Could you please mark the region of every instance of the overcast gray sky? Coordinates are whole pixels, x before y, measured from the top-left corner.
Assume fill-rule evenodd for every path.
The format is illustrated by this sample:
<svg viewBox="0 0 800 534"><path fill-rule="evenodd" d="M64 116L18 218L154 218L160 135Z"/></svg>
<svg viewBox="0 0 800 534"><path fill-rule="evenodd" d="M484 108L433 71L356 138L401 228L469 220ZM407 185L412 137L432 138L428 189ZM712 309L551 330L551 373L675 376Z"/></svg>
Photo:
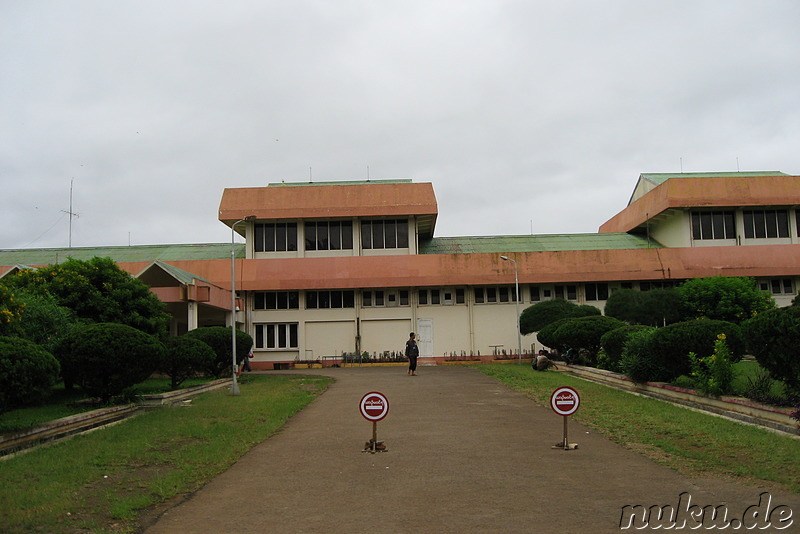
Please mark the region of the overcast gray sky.
<svg viewBox="0 0 800 534"><path fill-rule="evenodd" d="M777 170L800 175L800 2L793 0L582 0L520 1L192 0L0 0L0 249L68 246L70 185L73 180L72 246L230 242L230 230L216 219L222 189L288 181L326 181L401 178L432 182L440 205L436 236L534 234L592 232L626 205L640 172Z"/></svg>

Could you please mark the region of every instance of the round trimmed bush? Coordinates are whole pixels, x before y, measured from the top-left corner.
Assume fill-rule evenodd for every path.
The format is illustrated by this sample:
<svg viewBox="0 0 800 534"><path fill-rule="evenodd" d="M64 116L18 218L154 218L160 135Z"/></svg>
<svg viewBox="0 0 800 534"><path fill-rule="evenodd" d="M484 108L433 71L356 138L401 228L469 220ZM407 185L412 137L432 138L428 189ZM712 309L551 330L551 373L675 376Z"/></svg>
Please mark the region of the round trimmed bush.
<svg viewBox="0 0 800 534"><path fill-rule="evenodd" d="M632 333L651 328L643 325L627 325L604 333L599 341L603 352L602 363L602 367L615 372L621 371L620 364L625 344Z"/></svg>
<svg viewBox="0 0 800 534"><path fill-rule="evenodd" d="M106 402L126 389L149 378L157 368L165 350L164 345L155 337L129 326L115 323L97 323L81 327L67 336L59 346L57 355L61 362L65 374L89 395L97 397Z"/></svg>
<svg viewBox="0 0 800 534"><path fill-rule="evenodd" d="M659 371L658 376L651 377L648 381L661 381L668 382L682 375L688 375L691 371L690 352L701 358L710 356L713 352L716 339L719 334L725 334L732 362L739 362L744 352L744 343L741 329L738 325L726 321L706 319L696 319L672 324L656 330L650 343L655 366Z"/></svg>
<svg viewBox="0 0 800 534"><path fill-rule="evenodd" d="M219 377L232 372L231 344L232 342L231 327L202 327L187 332L184 336L205 342L216 353L216 358L208 368L207 373L212 376ZM253 346L253 338L245 332L237 330L236 335L236 364L240 364Z"/></svg>
<svg viewBox="0 0 800 534"><path fill-rule="evenodd" d="M170 377L172 389L176 389L188 378L194 375L204 373L213 365L216 358L214 350L207 344L201 340L185 336L168 338L165 344L167 349L159 365L159 370Z"/></svg>
<svg viewBox="0 0 800 534"><path fill-rule="evenodd" d="M552 335L557 346L571 347L577 350L584 349L588 352L588 361L582 363L594 365L597 352L600 348L600 340L606 332L625 326L624 322L614 318L603 316L586 316L583 317L561 320Z"/></svg>
<svg viewBox="0 0 800 534"><path fill-rule="evenodd" d="M36 343L17 337L0 337L0 414L10 409L43 401L50 395L53 386L57 381L59 373L59 364L56 358Z"/></svg>
<svg viewBox="0 0 800 534"><path fill-rule="evenodd" d="M578 317L601 314L600 310L592 306L586 305L577 305L563 299L553 299L540 302L525 309L520 316L520 331L524 335L542 330L546 326L560 319L574 317Z"/></svg>
<svg viewBox="0 0 800 534"><path fill-rule="evenodd" d="M742 324L747 337L747 345L749 350L756 358L759 364L769 372L772 377L783 382L796 393L800 394L800 357L797 352L800 345L800 307L796 306L767 310Z"/></svg>

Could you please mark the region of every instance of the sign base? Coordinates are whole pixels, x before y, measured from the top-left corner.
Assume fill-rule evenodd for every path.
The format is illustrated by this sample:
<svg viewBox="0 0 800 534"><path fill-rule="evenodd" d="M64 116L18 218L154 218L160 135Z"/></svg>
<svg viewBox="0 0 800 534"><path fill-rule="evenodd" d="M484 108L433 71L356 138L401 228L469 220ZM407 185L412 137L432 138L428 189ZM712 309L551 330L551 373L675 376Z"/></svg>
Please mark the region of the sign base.
<svg viewBox="0 0 800 534"><path fill-rule="evenodd" d="M578 444L576 443L568 443L560 442L550 447L554 449L573 450L578 449Z"/></svg>
<svg viewBox="0 0 800 534"><path fill-rule="evenodd" d="M371 439L365 443L365 446L362 452L368 452L373 454L377 452L387 452L388 450L384 442L382 441L378 441L374 439Z"/></svg>

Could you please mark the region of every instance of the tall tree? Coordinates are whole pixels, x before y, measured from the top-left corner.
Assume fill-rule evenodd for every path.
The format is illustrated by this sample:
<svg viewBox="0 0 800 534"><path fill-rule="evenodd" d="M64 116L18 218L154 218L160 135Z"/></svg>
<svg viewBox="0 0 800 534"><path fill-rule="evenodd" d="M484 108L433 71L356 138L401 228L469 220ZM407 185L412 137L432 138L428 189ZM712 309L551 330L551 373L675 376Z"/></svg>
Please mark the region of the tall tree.
<svg viewBox="0 0 800 534"><path fill-rule="evenodd" d="M91 322L124 324L150 334L166 336L170 318L163 303L152 293L146 285L118 267L110 258L96 257L86 261L70 258L62 263L35 269L25 269L10 277L9 286L23 289L32 294L48 294L53 296L58 304L74 311L78 318Z"/></svg>

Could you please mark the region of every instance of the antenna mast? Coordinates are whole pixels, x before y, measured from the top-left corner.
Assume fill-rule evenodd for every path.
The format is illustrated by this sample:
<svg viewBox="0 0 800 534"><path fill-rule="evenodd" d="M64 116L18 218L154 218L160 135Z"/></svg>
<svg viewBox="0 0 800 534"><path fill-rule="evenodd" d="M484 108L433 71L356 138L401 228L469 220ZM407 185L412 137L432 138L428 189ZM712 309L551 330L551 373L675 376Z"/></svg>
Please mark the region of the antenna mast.
<svg viewBox="0 0 800 534"><path fill-rule="evenodd" d="M60 211L67 213L69 216L69 235L68 248L72 248L72 224L73 216L78 217L77 213L73 212L73 188L74 176L70 182L70 196L69 209L68 211L62 210Z"/></svg>

